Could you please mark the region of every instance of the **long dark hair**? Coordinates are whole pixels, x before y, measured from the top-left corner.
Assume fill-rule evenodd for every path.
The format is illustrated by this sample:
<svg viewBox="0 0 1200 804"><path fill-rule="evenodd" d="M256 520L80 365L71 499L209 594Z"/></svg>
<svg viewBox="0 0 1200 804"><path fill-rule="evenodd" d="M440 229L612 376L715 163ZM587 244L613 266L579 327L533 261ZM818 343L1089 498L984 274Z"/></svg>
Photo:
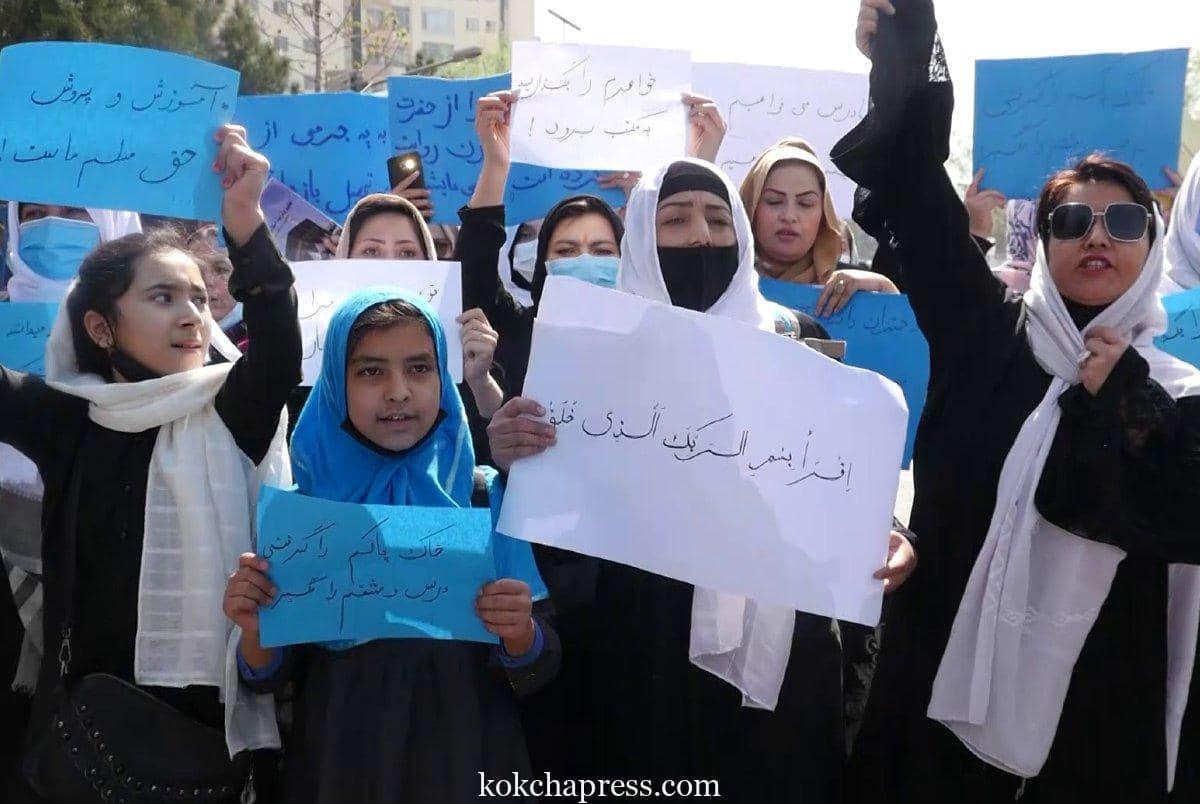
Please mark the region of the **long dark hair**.
<svg viewBox="0 0 1200 804"><path fill-rule="evenodd" d="M109 381L113 380L111 363L108 353L97 344L88 333L84 324L86 312L94 311L102 315L115 333L117 321L117 302L131 287L138 262L145 257L170 250L188 251L186 242L179 233L171 228L164 228L150 233L135 233L101 244L91 251L81 264L77 279L66 301L73 343L80 372L96 374Z"/></svg>
<svg viewBox="0 0 1200 804"><path fill-rule="evenodd" d="M1045 248L1049 249L1050 229L1050 214L1060 205L1072 186L1089 182L1104 182L1116 184L1124 188L1135 202L1147 209L1151 216L1149 228L1149 242L1152 246L1157 236L1154 215L1156 207L1153 195L1144 179L1128 164L1105 156L1100 153L1092 153L1070 168L1059 171L1044 186L1037 205L1036 220L1037 230Z"/></svg>
<svg viewBox="0 0 1200 804"><path fill-rule="evenodd" d="M579 195L565 199L557 204L545 217L539 234L537 252L531 289L531 296L535 306L539 303L547 275L546 264L549 247L556 229L563 221L580 217L587 214L599 214L609 222L613 230L615 240L619 246L622 240L624 232L623 222L614 209L605 200L593 195Z"/></svg>

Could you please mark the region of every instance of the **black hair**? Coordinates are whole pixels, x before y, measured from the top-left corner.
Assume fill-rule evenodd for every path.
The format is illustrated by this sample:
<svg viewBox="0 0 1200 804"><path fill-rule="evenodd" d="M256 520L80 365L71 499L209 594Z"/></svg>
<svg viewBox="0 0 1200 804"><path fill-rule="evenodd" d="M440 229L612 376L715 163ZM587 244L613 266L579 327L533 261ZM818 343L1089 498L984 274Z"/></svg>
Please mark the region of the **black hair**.
<svg viewBox="0 0 1200 804"><path fill-rule="evenodd" d="M172 250L188 253L186 241L173 229L161 229L151 233L134 233L99 245L88 254L81 264L77 279L66 301L73 343L80 372L96 374L109 381L113 380L112 367L108 352L97 344L88 333L84 323L85 314L92 310L103 316L115 334L117 322L117 302L131 287L139 261L148 256Z"/></svg>
<svg viewBox="0 0 1200 804"><path fill-rule="evenodd" d="M624 233L624 227L621 218L607 202L595 195L579 195L565 199L557 204L545 217L538 238L537 254L531 288L531 296L535 306L539 303L547 275L546 264L549 248L555 231L562 222L589 214L599 214L607 220L612 228L615 240L620 248Z"/></svg>
<svg viewBox="0 0 1200 804"><path fill-rule="evenodd" d="M1104 182L1116 184L1124 188L1135 202L1145 208L1151 215L1148 231L1150 246L1154 243L1157 235L1154 215L1156 207L1153 195L1144 179L1129 164L1107 157L1100 153L1093 153L1083 159L1071 168L1059 171L1044 186L1039 198L1036 215L1036 227L1045 247L1049 249L1050 227L1050 216L1061 203L1072 186L1089 182Z"/></svg>
<svg viewBox="0 0 1200 804"><path fill-rule="evenodd" d="M369 332L391 329L393 327L418 323L424 327L431 339L435 341L433 332L427 319L415 305L401 299L393 299L372 305L359 314L351 327L347 340L346 356L348 361L356 348Z"/></svg>

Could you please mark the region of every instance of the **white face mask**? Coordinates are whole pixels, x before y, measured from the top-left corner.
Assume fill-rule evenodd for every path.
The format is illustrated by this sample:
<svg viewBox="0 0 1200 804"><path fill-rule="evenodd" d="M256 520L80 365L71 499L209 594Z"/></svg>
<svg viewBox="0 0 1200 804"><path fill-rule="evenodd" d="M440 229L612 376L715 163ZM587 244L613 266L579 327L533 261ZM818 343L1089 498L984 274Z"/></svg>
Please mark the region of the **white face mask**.
<svg viewBox="0 0 1200 804"><path fill-rule="evenodd" d="M525 277L527 281L532 281L536 260L538 243L537 239L516 244L513 251L513 270Z"/></svg>

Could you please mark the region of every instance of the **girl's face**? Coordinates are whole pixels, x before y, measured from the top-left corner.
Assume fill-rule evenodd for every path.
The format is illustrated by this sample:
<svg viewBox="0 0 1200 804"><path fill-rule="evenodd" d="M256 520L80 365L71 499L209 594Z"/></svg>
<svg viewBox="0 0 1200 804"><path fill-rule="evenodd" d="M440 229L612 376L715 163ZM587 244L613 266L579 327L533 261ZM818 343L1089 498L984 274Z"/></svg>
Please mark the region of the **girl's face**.
<svg viewBox="0 0 1200 804"><path fill-rule="evenodd" d="M103 349L118 348L153 372L162 375L177 373L202 367L206 364L210 336L207 293L199 266L191 256L179 250L172 249L147 255L136 263L131 287L116 301L116 317L112 327L98 311L88 311L84 317L84 325L90 337Z"/></svg>
<svg viewBox="0 0 1200 804"><path fill-rule="evenodd" d="M77 207L32 203L21 203L18 208L18 216L20 224L49 217L53 217L92 222L92 218L85 208Z"/></svg>
<svg viewBox="0 0 1200 804"><path fill-rule="evenodd" d="M754 212L753 229L756 246L764 258L771 262L783 264L799 263L806 258L814 246L823 217L824 198L818 173L810 166L800 163L791 162L778 165L770 171Z"/></svg>
<svg viewBox="0 0 1200 804"><path fill-rule="evenodd" d="M1047 255L1051 277L1062 296L1083 305L1102 306L1110 304L1122 296L1139 278L1150 249L1148 232L1137 242L1121 242L1111 237L1102 218L1108 204L1135 200L1123 186L1112 182L1087 182L1073 185L1060 203L1081 203L1089 205L1095 215L1091 228L1082 238L1061 241L1051 235Z"/></svg>
<svg viewBox="0 0 1200 804"><path fill-rule="evenodd" d="M656 234L657 246L661 248L678 248L711 246L724 247L736 245L736 237L730 205L717 195L708 191L690 190L676 193L658 202L656 214Z"/></svg>
<svg viewBox="0 0 1200 804"><path fill-rule="evenodd" d="M619 247L611 224L602 214L591 212L579 216L565 219L556 226L548 246L546 260L571 258L587 254L595 256L619 256Z"/></svg>
<svg viewBox="0 0 1200 804"><path fill-rule="evenodd" d="M435 347L428 329L423 323L413 322L367 331L347 359L346 389L349 420L359 432L377 446L393 451L408 449L422 439L434 426L440 409L441 386Z"/></svg>
<svg viewBox="0 0 1200 804"><path fill-rule="evenodd" d="M229 281L232 271L229 259L218 252L214 251L209 254L203 255L199 262L203 280L208 291L210 311L214 320L219 321L227 316L236 307L236 302L230 293L229 286Z"/></svg>
<svg viewBox="0 0 1200 804"><path fill-rule="evenodd" d="M402 260L426 260L422 239L413 220L408 216L399 212L379 212L367 219L358 229L354 242L351 246L349 257L354 258Z"/></svg>

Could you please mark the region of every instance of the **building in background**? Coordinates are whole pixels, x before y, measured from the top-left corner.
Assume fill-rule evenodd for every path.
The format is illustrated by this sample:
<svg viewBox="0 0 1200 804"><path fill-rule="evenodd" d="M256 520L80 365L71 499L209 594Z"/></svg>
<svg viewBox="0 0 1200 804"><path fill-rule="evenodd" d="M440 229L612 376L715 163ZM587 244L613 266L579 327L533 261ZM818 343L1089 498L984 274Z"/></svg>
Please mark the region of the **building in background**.
<svg viewBox="0 0 1200 804"><path fill-rule="evenodd" d="M306 92L346 89L349 70L349 35L353 22L353 0L246 0L257 20L263 37L272 43L279 54L290 60L289 82L293 88Z"/></svg>

